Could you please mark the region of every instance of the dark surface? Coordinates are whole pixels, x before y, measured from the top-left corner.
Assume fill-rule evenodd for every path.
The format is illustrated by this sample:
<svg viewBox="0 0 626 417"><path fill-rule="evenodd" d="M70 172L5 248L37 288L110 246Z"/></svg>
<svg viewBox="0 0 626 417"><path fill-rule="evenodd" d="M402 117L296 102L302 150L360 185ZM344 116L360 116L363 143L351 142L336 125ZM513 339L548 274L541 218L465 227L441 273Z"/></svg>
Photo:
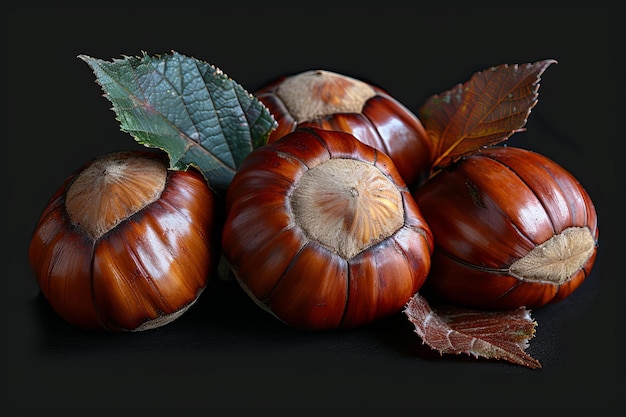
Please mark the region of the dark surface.
<svg viewBox="0 0 626 417"><path fill-rule="evenodd" d="M490 415L548 416L561 411L594 412L594 416L610 416L624 396L623 361L619 339L623 272L617 270L617 203L616 153L617 51L612 41L617 12L599 2L570 2L563 6L461 6L398 7L387 1L371 9L346 0L332 6L317 2L315 8L260 2L248 9L240 4L201 8L174 2L164 7L103 3L78 8L23 6L5 11L3 66L9 73L4 85L10 131L5 139L4 160L8 171L9 197L4 200L9 233L5 241L3 390L0 407L9 410L7 416L44 415L171 415L218 410L311 414L330 411L402 412L406 415L434 415L438 411L474 411ZM538 102L523 132L515 134L508 143L542 152L573 172L590 194L599 213L600 247L593 273L571 297L560 303L531 312L539 325L527 352L542 362L543 370L533 370L499 361L480 360L467 356L440 356L425 346L401 314L374 325L348 331L309 333L289 329L258 308L233 282L213 281L194 308L178 320L160 329L130 334L90 334L71 327L57 317L41 296L27 261L27 249L31 233L47 201L68 174L89 159L112 150L140 148L120 127L89 67L77 57L80 53L107 60L129 55L166 53L173 50L213 63L251 92L276 75L316 68L333 70L377 83L414 111L430 96L467 80L474 72L503 63L527 63L551 57L559 61L543 73Z"/></svg>

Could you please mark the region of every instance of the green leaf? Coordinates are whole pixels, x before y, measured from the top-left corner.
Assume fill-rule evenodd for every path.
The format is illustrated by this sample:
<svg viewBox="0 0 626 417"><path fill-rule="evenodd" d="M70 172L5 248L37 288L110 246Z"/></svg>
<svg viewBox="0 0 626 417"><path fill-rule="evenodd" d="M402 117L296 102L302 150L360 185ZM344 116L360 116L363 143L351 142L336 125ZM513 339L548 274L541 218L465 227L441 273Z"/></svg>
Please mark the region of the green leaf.
<svg viewBox="0 0 626 417"><path fill-rule="evenodd" d="M278 125L267 108L251 94L213 65L174 52L157 56L125 57L108 62L85 55L77 56L90 66L105 93L105 97L111 101L122 130L128 133L144 146L162 149L168 153L171 169L184 170L192 166L200 170L213 188L226 190L243 159L254 149L265 144L270 133Z"/></svg>

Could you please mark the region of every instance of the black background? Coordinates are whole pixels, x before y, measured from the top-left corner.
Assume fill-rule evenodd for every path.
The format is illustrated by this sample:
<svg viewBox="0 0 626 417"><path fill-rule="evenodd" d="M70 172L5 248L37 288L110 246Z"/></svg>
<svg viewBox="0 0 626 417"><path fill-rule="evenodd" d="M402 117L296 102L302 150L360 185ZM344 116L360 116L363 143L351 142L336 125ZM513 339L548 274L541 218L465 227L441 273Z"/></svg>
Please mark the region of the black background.
<svg viewBox="0 0 626 417"><path fill-rule="evenodd" d="M572 1L557 5L475 2L403 7L390 0L367 6L365 2L260 2L252 4L228 1L224 4L171 2L162 6L130 2L94 2L82 7L13 5L3 17L3 94L10 127L3 158L8 175L9 198L5 198L5 277L3 281L4 385L0 406L9 409L8 416L32 415L36 411L51 415L132 415L167 415L221 410L244 414L264 411L309 414L331 411L401 412L405 415L436 415L454 410L509 415L548 416L560 411L599 411L598 416L612 415L625 391L618 337L623 274L616 264L616 189L617 51L613 39L617 12L600 2ZM533 62L549 58L558 60L542 76L538 102L523 132L515 134L508 143L542 152L572 172L589 192L598 210L601 243L593 273L568 300L531 312L539 324L527 352L542 362L542 370L532 370L500 361L477 359L466 355L441 357L424 345L401 314L377 324L349 331L310 333L289 329L261 310L231 282L213 281L193 309L171 324L148 332L124 334L93 334L77 330L59 319L40 295L27 259L27 248L33 228L48 199L69 173L91 158L113 150L141 148L121 129L89 66L77 57L80 53L107 60L129 55L168 53L173 50L212 63L251 92L276 76L320 67L377 83L415 112L427 98L468 80L473 73L495 65Z"/></svg>

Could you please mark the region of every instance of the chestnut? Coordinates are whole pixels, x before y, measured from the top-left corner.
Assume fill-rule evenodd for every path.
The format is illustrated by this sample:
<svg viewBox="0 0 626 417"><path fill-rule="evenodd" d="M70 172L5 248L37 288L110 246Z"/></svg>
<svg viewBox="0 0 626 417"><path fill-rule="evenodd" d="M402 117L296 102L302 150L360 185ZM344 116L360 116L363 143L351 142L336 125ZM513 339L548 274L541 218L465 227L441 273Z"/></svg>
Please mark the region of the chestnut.
<svg viewBox="0 0 626 417"><path fill-rule="evenodd" d="M222 251L240 285L257 304L290 326L302 329L321 330L361 326L400 311L412 295L421 287L428 273L433 245L432 234L410 192L388 155L360 141L350 133L310 127L297 129L277 140L254 150L243 160L226 193L226 215L222 236Z"/></svg>
<svg viewBox="0 0 626 417"><path fill-rule="evenodd" d="M412 187L426 179L432 164L435 150L422 123L415 114L379 86L345 75L326 70L311 70L275 78L257 90L254 95L270 110L279 125L271 134L268 141L272 142L299 127L310 126L348 132L361 141L389 155L393 161L398 171L408 185Z"/></svg>
<svg viewBox="0 0 626 417"><path fill-rule="evenodd" d="M476 308L503 309L522 307L534 308L563 300L582 284L591 271L597 252L599 235L596 210L589 195L573 175L554 161L542 154L521 148L508 146L493 146L461 160L441 171L413 193L434 235L435 244L430 273L422 292L458 304Z"/></svg>
<svg viewBox="0 0 626 417"><path fill-rule="evenodd" d="M53 309L66 321L82 329L106 331L139 331L160 327L178 318L193 305L205 288L219 258L219 238L222 224L217 217L221 215L217 197L201 174L196 170L178 171L170 170L166 160L160 154L140 151L121 151L107 154L89 161L69 176L51 198L38 221L30 242L28 255L41 291Z"/></svg>

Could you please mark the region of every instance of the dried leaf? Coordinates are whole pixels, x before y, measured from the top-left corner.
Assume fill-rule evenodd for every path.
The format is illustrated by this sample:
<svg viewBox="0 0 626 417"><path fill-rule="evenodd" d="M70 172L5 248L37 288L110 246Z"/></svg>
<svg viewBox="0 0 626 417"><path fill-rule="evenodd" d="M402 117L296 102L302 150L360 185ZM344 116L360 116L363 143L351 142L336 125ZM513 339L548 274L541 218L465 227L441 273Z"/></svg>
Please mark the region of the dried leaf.
<svg viewBox="0 0 626 417"><path fill-rule="evenodd" d="M419 116L437 150L432 169L435 171L449 165L463 156L473 154L482 148L502 142L516 132L521 130L526 123L531 110L537 103L540 77L547 67L557 62L551 58L537 62L520 65L503 64L474 74L469 81L441 94L430 97L419 110Z"/></svg>
<svg viewBox="0 0 626 417"><path fill-rule="evenodd" d="M409 301L406 306L404 312L415 327L415 331L420 337L424 343L443 354L459 354L463 353L476 357L503 360L535 369L542 367L541 363L525 352L529 345L528 340L534 336L537 323L532 319L528 310L522 307L518 309L501 311L484 311L471 309L450 305L438 305L433 309L424 297L417 293Z"/></svg>

